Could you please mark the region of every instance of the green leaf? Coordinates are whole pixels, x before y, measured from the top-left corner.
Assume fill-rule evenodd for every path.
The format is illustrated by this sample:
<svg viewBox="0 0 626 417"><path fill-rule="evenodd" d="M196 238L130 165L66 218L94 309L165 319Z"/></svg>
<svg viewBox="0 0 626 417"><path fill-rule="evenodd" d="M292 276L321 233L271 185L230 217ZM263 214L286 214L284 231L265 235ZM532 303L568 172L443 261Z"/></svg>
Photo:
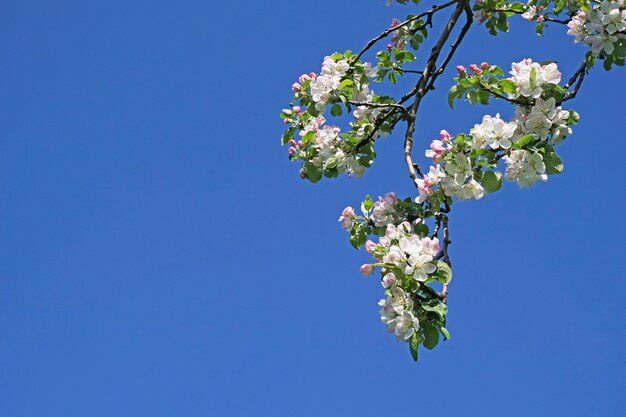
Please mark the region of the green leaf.
<svg viewBox="0 0 626 417"><path fill-rule="evenodd" d="M450 338L450 334L448 330L444 327L440 327L439 329L442 334L444 338L444 340L449 340Z"/></svg>
<svg viewBox="0 0 626 417"><path fill-rule="evenodd" d="M314 165L311 163L307 163L304 168L308 179L313 183L315 183L319 181L322 177L322 171Z"/></svg>
<svg viewBox="0 0 626 417"><path fill-rule="evenodd" d="M423 237L427 236L429 232L429 229L427 225L421 222L419 223L417 223L414 227L414 232L419 235Z"/></svg>
<svg viewBox="0 0 626 417"><path fill-rule="evenodd" d="M534 135L531 134L523 136L515 142L515 147L516 149L520 149L525 146L529 144L534 138Z"/></svg>
<svg viewBox="0 0 626 417"><path fill-rule="evenodd" d="M332 113L330 114L336 117L341 116L342 112L342 109L340 105L338 104L334 104L331 108L330 112Z"/></svg>
<svg viewBox="0 0 626 417"><path fill-rule="evenodd" d="M424 337L425 337L423 344L427 349L431 350L438 344L439 340L439 332L436 327L429 325L423 328Z"/></svg>
<svg viewBox="0 0 626 417"><path fill-rule="evenodd" d="M435 305L423 304L422 307L423 309L429 312L431 312L437 315L437 320L441 322L445 322L445 320L447 313L448 309L446 305L445 304L438 301L435 301L431 303Z"/></svg>
<svg viewBox="0 0 626 417"><path fill-rule="evenodd" d="M556 175L562 172L564 168L563 164L560 158L555 152L549 152L543 155L543 160L545 164L547 173L552 175Z"/></svg>
<svg viewBox="0 0 626 417"><path fill-rule="evenodd" d="M498 82L498 86L502 89L503 92L510 94L515 94L515 93L517 89L517 84L513 81L509 79L503 79L505 80L501 80Z"/></svg>
<svg viewBox="0 0 626 417"><path fill-rule="evenodd" d="M448 96L448 103L451 109L454 109L453 105L454 101L454 100L457 96L457 92L459 87L457 85L453 85L449 91Z"/></svg>
<svg viewBox="0 0 626 417"><path fill-rule="evenodd" d="M361 224L357 224L352 228L351 233L349 240L352 246L357 250L361 248L365 243L367 239L367 233L363 229Z"/></svg>
<svg viewBox="0 0 626 417"><path fill-rule="evenodd" d="M436 273L438 277L438 280L443 283L448 284L451 282L452 276L452 271L448 264L442 261L436 261L435 263L437 267L437 269Z"/></svg>
<svg viewBox="0 0 626 417"><path fill-rule="evenodd" d="M368 211L373 207L374 203L370 196L368 194L363 202L363 206L366 211Z"/></svg>
<svg viewBox="0 0 626 417"><path fill-rule="evenodd" d="M420 343L420 339L419 335L416 331L411 337L409 342L410 352L412 357L414 361L418 361L418 347Z"/></svg>
<svg viewBox="0 0 626 417"><path fill-rule="evenodd" d="M501 188L502 184L502 176L501 172L497 171L485 171L482 176L480 180L481 185L490 193L495 192Z"/></svg>
<svg viewBox="0 0 626 417"><path fill-rule="evenodd" d="M542 36L543 36L544 23L538 23L536 26L535 30L537 35Z"/></svg>
<svg viewBox="0 0 626 417"><path fill-rule="evenodd" d="M302 141L306 144L310 143L315 137L315 132L313 131L309 131L303 136Z"/></svg>

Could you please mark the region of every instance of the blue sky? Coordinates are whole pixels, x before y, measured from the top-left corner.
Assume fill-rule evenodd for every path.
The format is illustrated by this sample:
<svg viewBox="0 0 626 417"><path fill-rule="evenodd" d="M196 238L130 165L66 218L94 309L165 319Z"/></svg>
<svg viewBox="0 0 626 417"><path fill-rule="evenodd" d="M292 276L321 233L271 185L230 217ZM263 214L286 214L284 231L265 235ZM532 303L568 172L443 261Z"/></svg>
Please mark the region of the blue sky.
<svg viewBox="0 0 626 417"><path fill-rule="evenodd" d="M361 180L338 179L313 185L302 181L278 141L283 127L277 114L291 99L290 85L302 72L317 71L324 56L337 50L356 49L410 9L398 5L387 9L381 1L253 2L159 1L21 1L0 5L0 112L0 415L10 417L157 416L377 416L390 413L498 416L626 416L622 395L626 389L626 337L623 194L624 72L595 69L572 104L582 121L560 149L566 172L527 191L510 184L479 202L458 203L451 219L455 276L450 289L448 325L453 338L412 363L406 346L385 333L376 309L382 290L376 278L362 278L357 269L368 257L353 250L336 221L342 207L391 190L405 197L416 193L406 174L398 136L379 141L377 161ZM565 75L575 71L585 51L558 27L547 28L545 39L535 38L533 26L515 18L511 33L493 38L481 27L473 27L451 66L485 61L505 67L523 58L556 59ZM511 114L506 105L487 109L460 104L453 113L444 102L453 74L447 72L420 108L416 149L423 148L444 128L454 133L468 130L485 112Z"/></svg>

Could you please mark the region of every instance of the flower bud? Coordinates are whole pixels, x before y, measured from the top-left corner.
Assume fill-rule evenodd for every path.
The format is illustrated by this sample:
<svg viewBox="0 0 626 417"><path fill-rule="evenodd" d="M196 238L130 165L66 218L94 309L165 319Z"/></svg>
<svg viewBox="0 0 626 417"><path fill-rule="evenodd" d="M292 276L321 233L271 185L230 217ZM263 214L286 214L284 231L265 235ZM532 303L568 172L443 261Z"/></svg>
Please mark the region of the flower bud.
<svg viewBox="0 0 626 417"><path fill-rule="evenodd" d="M391 51L393 49L393 45L390 43L391 44L387 44L387 47L386 45L388 51Z"/></svg>
<svg viewBox="0 0 626 417"><path fill-rule="evenodd" d="M447 130L441 130L439 134L440 136L441 141L442 141L445 143L449 142L451 138L451 136Z"/></svg>
<svg viewBox="0 0 626 417"><path fill-rule="evenodd" d="M297 150L293 147L290 147L288 150L289 155L293 155L296 151Z"/></svg>
<svg viewBox="0 0 626 417"><path fill-rule="evenodd" d="M294 92L298 91L301 87L301 85L300 84L296 82L297 83L293 83L291 88Z"/></svg>
<svg viewBox="0 0 626 417"><path fill-rule="evenodd" d="M299 147L303 147L304 146L304 142L301 140L300 139L297 143L298 148Z"/></svg>
<svg viewBox="0 0 626 417"><path fill-rule="evenodd" d="M465 75L466 71L466 68L464 66L460 65L456 67L457 71L459 75Z"/></svg>
<svg viewBox="0 0 626 417"><path fill-rule="evenodd" d="M301 107L299 106L295 106L292 108L293 112L298 113L300 113L301 109Z"/></svg>
<svg viewBox="0 0 626 417"><path fill-rule="evenodd" d="M545 17L541 15L537 17L537 21L538 23L542 23L545 19Z"/></svg>
<svg viewBox="0 0 626 417"><path fill-rule="evenodd" d="M295 146L296 144L296 142L292 139L291 138L288 142L289 145L291 146Z"/></svg>
<svg viewBox="0 0 626 417"><path fill-rule="evenodd" d="M489 66L490 65L486 62L482 62L480 66L481 66L482 69L487 69Z"/></svg>
<svg viewBox="0 0 626 417"><path fill-rule="evenodd" d="M371 275L373 271L374 268L373 265L369 264L363 264L360 268L360 272L365 276Z"/></svg>
<svg viewBox="0 0 626 417"><path fill-rule="evenodd" d="M475 64L471 64L470 67L471 71L475 74L478 75L482 74L482 70Z"/></svg>
<svg viewBox="0 0 626 417"><path fill-rule="evenodd" d="M372 254L375 250L377 246L377 244L371 240L367 240L366 244L365 245L365 249L368 253Z"/></svg>

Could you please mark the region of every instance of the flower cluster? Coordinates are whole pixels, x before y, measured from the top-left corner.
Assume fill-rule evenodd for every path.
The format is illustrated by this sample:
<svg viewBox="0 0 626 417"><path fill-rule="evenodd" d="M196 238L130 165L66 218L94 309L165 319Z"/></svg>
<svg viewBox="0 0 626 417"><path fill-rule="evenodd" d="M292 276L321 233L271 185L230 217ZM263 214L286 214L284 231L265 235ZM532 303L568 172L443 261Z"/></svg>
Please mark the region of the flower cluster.
<svg viewBox="0 0 626 417"><path fill-rule="evenodd" d="M508 155L504 156L506 167L505 178L509 181L517 181L518 187L523 188L534 185L538 180L547 181L546 168L542 155L539 153L532 153L526 150L514 150Z"/></svg>
<svg viewBox="0 0 626 417"><path fill-rule="evenodd" d="M567 25L569 29L567 33L574 36L575 42L582 41L590 47L592 53L596 55L603 53L610 55L614 53L621 39L621 46L626 38L626 8L624 0L612 1L608 0L604 0L598 4L594 4L592 9L587 12L580 10L574 15Z"/></svg>
<svg viewBox="0 0 626 417"><path fill-rule="evenodd" d="M559 72L555 63L551 63L546 65L542 65L534 62L530 59L525 59L518 63L513 63L510 73L512 75L511 79L517 86L517 90L515 96L520 96L538 98L543 94L543 86L547 84L558 84L561 80L561 73Z"/></svg>
<svg viewBox="0 0 626 417"><path fill-rule="evenodd" d="M512 64L509 78L501 80L495 79L494 74L502 73L499 68L490 66L486 63L470 66L471 74L461 66L457 67L458 74L457 85L451 91L453 97L465 97L479 101L488 100L489 94L507 98L516 105L513 118L509 121L502 120L500 114L484 116L481 123L473 126L468 135L459 135L453 141L446 130L440 131L440 140L433 141L425 153L434 163L425 174L415 180L419 195L415 202L422 203L437 197L442 201L444 196L462 200L483 198L485 191L492 192L500 189L502 174L496 170L482 171L483 167L497 169L498 161L502 158L506 165L504 178L510 181L516 181L520 188L528 187L540 180L547 181L547 174L559 174L563 166L552 148L573 132L569 126L577 122L578 116L575 112L564 110L558 105L555 96L563 97L563 90L558 84L562 78L555 63L539 64L527 59ZM443 196L436 192L442 190Z"/></svg>
<svg viewBox="0 0 626 417"><path fill-rule="evenodd" d="M369 87L371 79L377 76L377 70L369 63L362 63L348 50L344 55L338 53L325 57L319 74L314 73L304 74L291 86L294 93L294 103L291 108L283 109L281 115L285 124L289 125L282 138L282 142L289 145L288 152L290 160L299 160L302 164L300 176L316 183L322 176L333 177L343 173L357 177L362 176L366 168L370 166L375 156L371 142L377 138L386 136L391 128L386 124L374 127L374 123L380 112L380 107L374 104L384 102L390 98L375 95ZM329 108L331 116L338 117L346 110L352 113L354 119L349 124L349 129L343 133L339 126L327 124L325 114Z"/></svg>
<svg viewBox="0 0 626 417"><path fill-rule="evenodd" d="M421 223L412 224L404 220L399 225L387 224L383 235L379 237L378 244L369 239L365 245L366 251L376 259L375 263L362 265L360 269L364 275L370 275L376 267L381 267L381 282L387 296L379 302L381 319L386 326L388 332L393 332L399 341L408 341L412 336L424 341L423 327L427 329L431 326L442 327L445 323L445 313L435 321L427 315L430 303L438 307L440 301L431 299L433 290L429 293L430 298L424 295L426 283L436 280L448 283L452 275L449 268L444 262L436 260L440 247L439 240L435 237L423 236L415 233L415 226ZM419 326L422 321L424 326Z"/></svg>

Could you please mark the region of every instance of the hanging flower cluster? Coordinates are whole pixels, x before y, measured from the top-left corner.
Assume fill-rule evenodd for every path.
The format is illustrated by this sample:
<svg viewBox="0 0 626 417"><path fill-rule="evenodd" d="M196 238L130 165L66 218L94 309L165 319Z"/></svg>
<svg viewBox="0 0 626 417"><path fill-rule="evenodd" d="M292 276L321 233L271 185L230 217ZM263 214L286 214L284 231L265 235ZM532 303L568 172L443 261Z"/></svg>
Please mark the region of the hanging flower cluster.
<svg viewBox="0 0 626 417"><path fill-rule="evenodd" d="M388 193L374 203L369 197L361 204L362 215L357 215L352 207L346 207L339 219L342 227L351 232L351 241L355 235L367 236L373 234L378 236L378 243L371 240L354 242L358 248L364 244L366 250L374 259L374 263L361 265L360 270L363 275L369 276L379 267L382 283L386 297L379 302L381 319L390 333L395 333L398 340L410 343L416 356L417 346L422 343L431 350L438 342L440 333L446 340L450 336L445 326L447 309L441 297L428 283L439 282L446 285L450 283L452 275L449 265L442 260L444 253L436 236L428 236L428 228L419 216L423 216L420 207L409 200L398 200L394 193Z"/></svg>
<svg viewBox="0 0 626 417"><path fill-rule="evenodd" d="M619 57L623 58L626 54L626 46L624 42L626 38L626 8L624 0L615 1L603 0L600 4L592 3L592 8L586 11L580 10L575 14L567 25L569 29L566 34L574 36L575 42L583 42L589 46L592 53L595 55L602 54L611 55L615 53Z"/></svg>

